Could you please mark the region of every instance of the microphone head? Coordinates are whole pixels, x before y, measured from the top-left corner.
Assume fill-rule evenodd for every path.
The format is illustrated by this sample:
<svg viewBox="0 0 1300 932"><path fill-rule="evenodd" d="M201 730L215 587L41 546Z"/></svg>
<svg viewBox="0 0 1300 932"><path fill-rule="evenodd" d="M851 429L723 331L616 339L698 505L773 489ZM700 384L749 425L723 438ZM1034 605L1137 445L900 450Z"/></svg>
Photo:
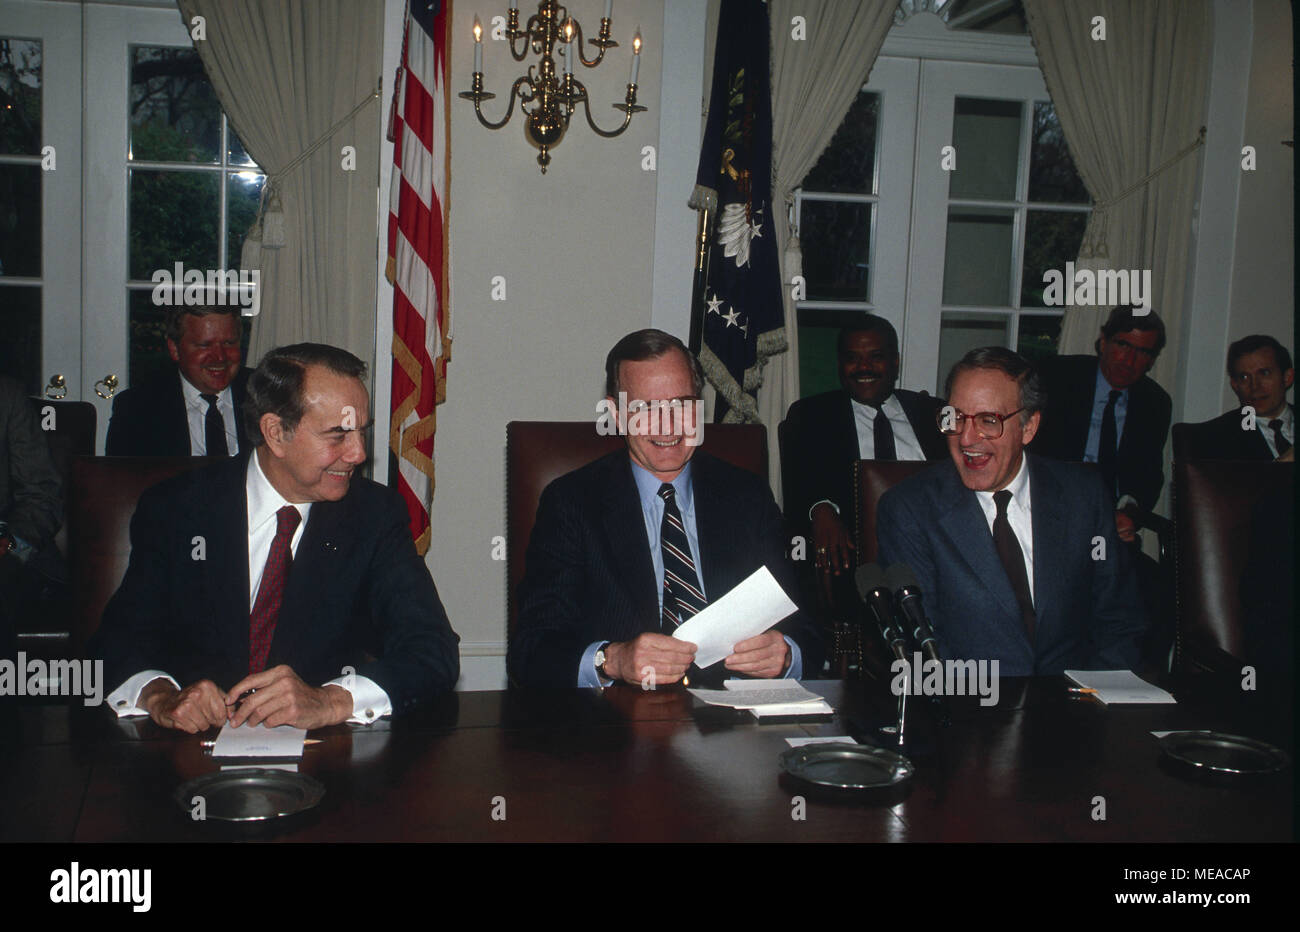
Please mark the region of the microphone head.
<svg viewBox="0 0 1300 932"><path fill-rule="evenodd" d="M901 562L891 565L885 573L888 587L895 593L905 587L918 588L918 584L914 573L906 564Z"/></svg>
<svg viewBox="0 0 1300 932"><path fill-rule="evenodd" d="M871 563L859 567L855 573L855 582L860 596L865 600L869 592L875 589L883 588L885 584L885 573L877 563Z"/></svg>

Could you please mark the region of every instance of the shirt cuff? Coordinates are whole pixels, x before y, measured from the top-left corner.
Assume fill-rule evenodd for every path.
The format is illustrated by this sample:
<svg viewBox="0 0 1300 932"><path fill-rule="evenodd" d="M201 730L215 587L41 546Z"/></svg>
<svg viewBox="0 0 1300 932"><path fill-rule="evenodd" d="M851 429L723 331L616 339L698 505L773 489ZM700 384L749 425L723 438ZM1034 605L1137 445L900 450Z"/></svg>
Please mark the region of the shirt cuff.
<svg viewBox="0 0 1300 932"><path fill-rule="evenodd" d="M1137 505L1138 503L1135 497L1130 494L1125 494L1119 498L1116 504L1115 510L1120 511L1130 505Z"/></svg>
<svg viewBox="0 0 1300 932"><path fill-rule="evenodd" d="M801 651L798 645L790 637L782 635L785 641L789 646L791 653L789 667L782 678L798 680L802 678L802 660Z"/></svg>
<svg viewBox="0 0 1300 932"><path fill-rule="evenodd" d="M138 706L139 697L144 688L155 679L164 679L180 690L179 684L165 672L157 670L146 670L131 677L106 697L104 701L115 713L118 717L144 716L149 714L146 710Z"/></svg>
<svg viewBox="0 0 1300 932"><path fill-rule="evenodd" d="M603 679L596 670L595 663L595 656L602 644L606 644L606 641L596 641L589 645L583 654L580 660L577 683L577 687L605 687L613 684L613 679Z"/></svg>
<svg viewBox="0 0 1300 932"><path fill-rule="evenodd" d="M811 521L813 512L818 505L823 504L828 504L834 510L837 515L841 513L839 507L832 501L828 499L822 499L811 506L808 512L808 520Z"/></svg>
<svg viewBox="0 0 1300 932"><path fill-rule="evenodd" d="M350 693L353 699L353 714L345 721L356 724L372 724L380 718L392 713L391 701L387 693L372 680L363 676L353 674L348 676L336 678L327 682L322 686L337 685Z"/></svg>

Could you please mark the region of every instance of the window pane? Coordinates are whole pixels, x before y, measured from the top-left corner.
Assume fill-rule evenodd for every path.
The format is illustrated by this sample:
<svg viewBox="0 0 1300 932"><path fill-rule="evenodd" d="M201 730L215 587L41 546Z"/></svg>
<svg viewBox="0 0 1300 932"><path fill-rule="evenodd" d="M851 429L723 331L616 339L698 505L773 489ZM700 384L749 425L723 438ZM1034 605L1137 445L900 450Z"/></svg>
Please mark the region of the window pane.
<svg viewBox="0 0 1300 932"><path fill-rule="evenodd" d="M38 277L42 276L41 255L41 240L42 236L41 215L42 171L38 165L0 164L0 276L19 276Z"/></svg>
<svg viewBox="0 0 1300 932"><path fill-rule="evenodd" d="M1002 209L951 208L948 223L944 275L943 304L1010 306L1014 211Z"/></svg>
<svg viewBox="0 0 1300 932"><path fill-rule="evenodd" d="M1065 262L1077 259L1088 217L1086 213L1029 210L1027 214L1025 248L1022 279L1021 307L1043 307L1043 273L1049 269L1055 269L1064 274Z"/></svg>
<svg viewBox="0 0 1300 932"><path fill-rule="evenodd" d="M0 37L0 154L39 154L41 134L42 47L40 41L5 37Z"/></svg>
<svg viewBox="0 0 1300 932"><path fill-rule="evenodd" d="M958 97L955 101L952 139L956 152L956 170L950 173L950 197L954 199L980 199L1015 200L1020 149L1022 103L1018 101L1008 101Z"/></svg>
<svg viewBox="0 0 1300 932"><path fill-rule="evenodd" d="M236 166L256 167L256 163L247 152L234 130L233 126L228 126L228 164Z"/></svg>
<svg viewBox="0 0 1300 932"><path fill-rule="evenodd" d="M218 162L220 154L220 107L195 50L191 48L136 46L132 48L130 102L130 158L138 160L184 162Z"/></svg>
<svg viewBox="0 0 1300 932"><path fill-rule="evenodd" d="M803 253L803 273L807 282L807 300L860 301L869 301L870 289L869 275L871 223L874 206L867 203L826 202L803 200L801 209L800 236Z"/></svg>
<svg viewBox="0 0 1300 932"><path fill-rule="evenodd" d="M137 385L174 367L168 355L165 341L164 322L166 307L152 304L152 291L148 289L129 289L127 293L129 313L127 385Z"/></svg>
<svg viewBox="0 0 1300 932"><path fill-rule="evenodd" d="M1032 362L1056 355L1061 327L1063 319L1063 315L1025 314L1020 317L1017 351Z"/></svg>
<svg viewBox="0 0 1300 932"><path fill-rule="evenodd" d="M265 176L254 172L230 173L227 190L227 269L237 269L241 268L241 256L244 237L255 219Z"/></svg>
<svg viewBox="0 0 1300 932"><path fill-rule="evenodd" d="M865 91L860 92L832 140L815 165L804 178L802 186L807 191L842 193L875 194L874 171L880 100L879 94Z"/></svg>
<svg viewBox="0 0 1300 932"><path fill-rule="evenodd" d="M217 269L219 233L219 174L203 172L167 172L135 169L131 171L129 184L130 278L134 280L149 280L155 269L171 270L175 262L182 262L186 268Z"/></svg>
<svg viewBox="0 0 1300 932"><path fill-rule="evenodd" d="M1090 198L1071 158L1052 102L1036 102L1034 106L1033 133L1028 197L1030 201L1064 203L1090 203Z"/></svg>
<svg viewBox="0 0 1300 932"><path fill-rule="evenodd" d="M1010 342L1009 320L1006 316L969 312L945 312L942 316L940 337L938 383L942 385L953 365L972 349L989 346L1008 346Z"/></svg>
<svg viewBox="0 0 1300 932"><path fill-rule="evenodd" d="M38 394L44 382L40 374L42 346L41 311L41 288L36 286L0 286L0 345L0 372L17 380L28 394Z"/></svg>

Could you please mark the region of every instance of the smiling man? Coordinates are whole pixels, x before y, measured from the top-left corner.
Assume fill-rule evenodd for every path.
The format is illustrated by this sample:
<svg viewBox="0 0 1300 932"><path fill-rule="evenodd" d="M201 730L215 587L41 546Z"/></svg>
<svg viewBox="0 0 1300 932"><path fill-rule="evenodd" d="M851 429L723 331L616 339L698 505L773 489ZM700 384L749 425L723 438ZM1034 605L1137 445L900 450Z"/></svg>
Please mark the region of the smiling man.
<svg viewBox="0 0 1300 932"><path fill-rule="evenodd" d="M104 659L106 683L121 684L105 699L118 715L149 714L159 725L194 732L231 722L312 728L347 721L369 723L454 687L459 673L457 643L427 568L411 543L405 506L396 493L355 474L367 457L365 435L370 423L364 364L349 352L325 345L304 343L271 350L249 380L244 416L255 445L253 453L189 473L153 487L141 497L131 524L131 560L122 584L108 605L89 652Z"/></svg>
<svg viewBox="0 0 1300 932"><path fill-rule="evenodd" d="M900 369L898 338L893 325L883 317L866 313L841 330L837 339L838 374L842 388L796 401L789 410L784 426L783 465L787 493L786 512L794 528L810 532L816 565L837 574L851 567L853 545L844 514L852 509L852 463L856 460L939 460L946 456L946 446L935 425L935 413L943 402L925 394L895 388Z"/></svg>
<svg viewBox="0 0 1300 932"><path fill-rule="evenodd" d="M628 399L618 427L626 434L627 449L599 459L552 482L542 493L519 593L519 621L508 648L510 678L519 685L561 687L608 685L616 681L641 684L652 667L656 686L680 681L694 660L695 646L671 636L676 627L765 564L787 593L795 593L792 568L784 554L780 514L764 479L698 451L699 429L693 417L705 382L698 362L677 338L658 330L640 330L621 339L606 357L606 407L614 411L621 392ZM772 630L736 644L733 654L706 676L795 677L819 675L821 666L820 638L799 612ZM638 410L682 414L637 418Z"/></svg>
<svg viewBox="0 0 1300 932"><path fill-rule="evenodd" d="M241 329L240 307L233 305L169 307L165 321L166 346L176 369L115 394L105 451L110 456L233 456L250 448L239 414L251 370L241 367Z"/></svg>
<svg viewBox="0 0 1300 932"><path fill-rule="evenodd" d="M1084 467L1030 455L1023 450L1039 431L1044 395L1029 361L1008 349L991 347L970 351L950 372L945 389L950 409L940 413L940 427L946 433L950 459L895 486L880 499L877 524L881 562L904 562L914 571L945 659L998 660L1002 676L1058 674L1067 669L1131 669L1138 663L1138 639L1146 628L1127 547L1119 547L1110 498L1096 473Z"/></svg>

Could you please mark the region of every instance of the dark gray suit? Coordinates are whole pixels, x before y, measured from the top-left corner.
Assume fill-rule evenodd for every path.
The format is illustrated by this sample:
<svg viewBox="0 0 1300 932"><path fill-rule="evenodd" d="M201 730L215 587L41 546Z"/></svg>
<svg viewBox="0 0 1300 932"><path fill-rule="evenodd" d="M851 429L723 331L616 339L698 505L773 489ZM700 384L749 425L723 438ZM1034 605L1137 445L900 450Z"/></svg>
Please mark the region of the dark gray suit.
<svg viewBox="0 0 1300 932"><path fill-rule="evenodd" d="M1138 639L1146 626L1127 547L1119 546L1112 503L1098 474L1088 467L1027 455L1033 531L1033 588L1036 623L1034 643L1027 635L1010 581L997 555L990 528L974 492L964 487L952 461L940 463L892 488L880 501L877 526L882 563L904 562L914 570L945 659L999 659L1001 676L1058 674L1065 669L1132 669L1138 663ZM1093 560L1094 538L1104 540L1106 559Z"/></svg>

